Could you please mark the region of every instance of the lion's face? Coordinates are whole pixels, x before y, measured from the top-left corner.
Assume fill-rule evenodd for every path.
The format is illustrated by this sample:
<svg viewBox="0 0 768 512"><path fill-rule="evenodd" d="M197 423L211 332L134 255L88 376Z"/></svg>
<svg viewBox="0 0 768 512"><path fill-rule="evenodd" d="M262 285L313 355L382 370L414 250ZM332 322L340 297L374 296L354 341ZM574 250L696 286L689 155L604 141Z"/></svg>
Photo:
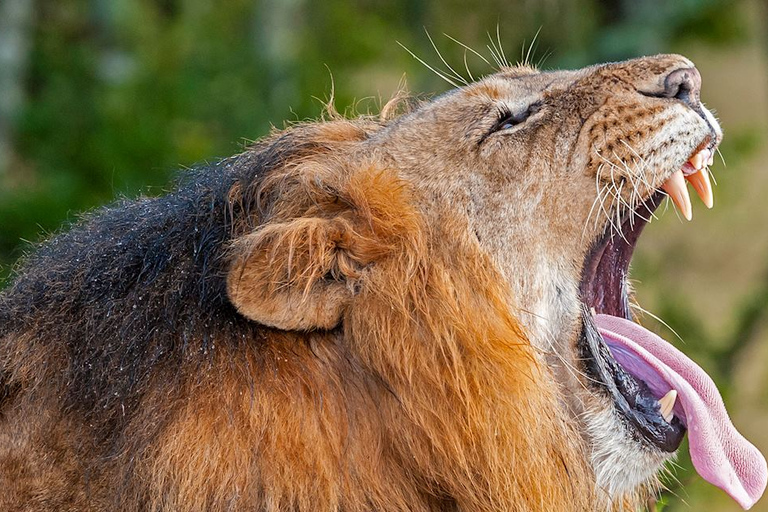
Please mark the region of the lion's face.
<svg viewBox="0 0 768 512"><path fill-rule="evenodd" d="M576 71L541 72L514 68L444 95L375 136L372 145L382 147L394 166L421 192L422 206L434 223L450 212L466 219L467 236L476 238L512 288L515 303L510 306L558 382L561 394L589 447L598 487L615 498L647 484L678 446L684 433L679 403L672 416L656 402L672 387L643 382L635 369L627 373L598 339L593 313L629 318L627 270L635 240L658 204L664 188L689 217L690 206L683 178L684 174L712 206L705 168L722 136L719 124L699 100L700 76L692 63L684 57L669 55L598 66Z"/></svg>

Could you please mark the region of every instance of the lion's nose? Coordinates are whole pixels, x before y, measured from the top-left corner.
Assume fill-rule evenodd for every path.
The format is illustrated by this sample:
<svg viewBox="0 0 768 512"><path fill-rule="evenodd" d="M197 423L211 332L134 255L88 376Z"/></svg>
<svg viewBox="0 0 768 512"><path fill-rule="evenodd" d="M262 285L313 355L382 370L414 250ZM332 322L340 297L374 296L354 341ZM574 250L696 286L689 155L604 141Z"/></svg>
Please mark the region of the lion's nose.
<svg viewBox="0 0 768 512"><path fill-rule="evenodd" d="M699 71L694 67L689 68L679 69L672 72L665 78L664 85L664 96L670 98L675 98L680 100L690 106L695 108L700 101L701 77Z"/></svg>

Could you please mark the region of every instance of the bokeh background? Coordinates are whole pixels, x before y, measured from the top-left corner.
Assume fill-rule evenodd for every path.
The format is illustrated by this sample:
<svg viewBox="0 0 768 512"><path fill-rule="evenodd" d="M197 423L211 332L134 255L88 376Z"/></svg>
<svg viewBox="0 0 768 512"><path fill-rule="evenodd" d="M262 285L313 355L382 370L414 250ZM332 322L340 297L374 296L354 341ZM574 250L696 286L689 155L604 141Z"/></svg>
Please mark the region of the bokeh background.
<svg viewBox="0 0 768 512"><path fill-rule="evenodd" d="M161 194L172 176L189 166L239 152L245 144L288 122L318 117L333 90L337 108L343 112L374 112L404 84L414 93L427 97L451 87L400 47L399 42L435 68L446 69L430 43L429 32L446 61L465 74L465 62L475 77L492 71L487 64L450 39L456 39L489 57L488 46L500 42L509 61L519 60L530 50L530 60L545 69L571 67L661 52L680 52L695 60L703 76L703 101L719 115L726 134L720 159L713 168L718 183L712 212L695 200L693 223L682 222L671 208L646 231L633 263L640 304L672 326L683 341L647 314L644 320L698 361L719 383L736 425L768 454L768 110L768 3L757 0L218 0L0 0L0 287L6 282L14 261L37 242L86 211L118 197ZM684 448L662 499L650 507L667 511L722 511L739 510L723 493L703 482L692 470ZM768 511L767 497L754 510Z"/></svg>

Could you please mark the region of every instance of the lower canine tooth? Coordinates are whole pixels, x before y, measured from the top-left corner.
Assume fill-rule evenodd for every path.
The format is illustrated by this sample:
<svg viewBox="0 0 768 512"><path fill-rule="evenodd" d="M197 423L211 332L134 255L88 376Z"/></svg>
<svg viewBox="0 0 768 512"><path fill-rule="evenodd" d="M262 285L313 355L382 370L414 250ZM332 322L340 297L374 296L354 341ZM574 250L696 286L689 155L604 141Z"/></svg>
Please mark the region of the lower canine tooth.
<svg viewBox="0 0 768 512"><path fill-rule="evenodd" d="M684 177L692 186L708 209L713 207L713 193L707 168L703 168L695 173Z"/></svg>
<svg viewBox="0 0 768 512"><path fill-rule="evenodd" d="M666 192L685 218L690 221L692 217L692 214L690 198L686 185L684 176L682 170L678 170L660 187Z"/></svg>
<svg viewBox="0 0 768 512"><path fill-rule="evenodd" d="M672 421L673 415L672 411L676 401L677 394L676 390L672 389L658 401L659 405L659 411L661 415L668 423Z"/></svg>

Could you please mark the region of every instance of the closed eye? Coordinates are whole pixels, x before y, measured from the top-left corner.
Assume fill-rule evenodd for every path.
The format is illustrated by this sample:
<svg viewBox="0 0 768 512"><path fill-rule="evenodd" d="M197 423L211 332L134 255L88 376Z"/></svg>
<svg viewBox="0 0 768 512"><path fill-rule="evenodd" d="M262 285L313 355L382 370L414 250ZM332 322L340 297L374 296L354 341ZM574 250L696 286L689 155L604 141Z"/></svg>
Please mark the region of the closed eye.
<svg viewBox="0 0 768 512"><path fill-rule="evenodd" d="M510 129L525 122L530 117L539 111L542 103L537 101L524 110L519 112L514 112L505 107L499 110L498 118L483 138L484 139L494 133Z"/></svg>

